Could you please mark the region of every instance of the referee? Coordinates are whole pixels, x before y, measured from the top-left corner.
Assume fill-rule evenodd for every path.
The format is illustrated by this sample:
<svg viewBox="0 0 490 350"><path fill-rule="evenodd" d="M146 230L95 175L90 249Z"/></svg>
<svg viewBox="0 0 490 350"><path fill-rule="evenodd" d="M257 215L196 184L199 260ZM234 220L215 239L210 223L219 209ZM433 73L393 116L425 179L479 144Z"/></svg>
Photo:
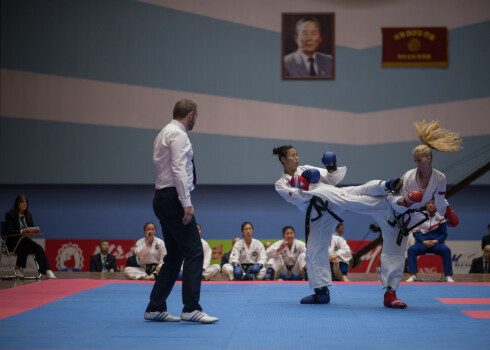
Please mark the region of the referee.
<svg viewBox="0 0 490 350"><path fill-rule="evenodd" d="M162 129L154 141L154 148L153 161L157 170L157 179L155 183L155 195L153 201L153 209L161 224L167 253L164 259L164 263L153 287L144 317L148 321L176 322L181 321L204 323L213 323L219 320L204 313L199 303L203 261L203 250L194 215L194 208L191 201L190 193L195 187L196 179L193 158L193 148L186 132L193 130L198 114L196 103L189 99L183 99L176 103L173 112L173 120ZM180 318L168 313L166 301L178 276L183 261L182 296L184 307Z"/></svg>

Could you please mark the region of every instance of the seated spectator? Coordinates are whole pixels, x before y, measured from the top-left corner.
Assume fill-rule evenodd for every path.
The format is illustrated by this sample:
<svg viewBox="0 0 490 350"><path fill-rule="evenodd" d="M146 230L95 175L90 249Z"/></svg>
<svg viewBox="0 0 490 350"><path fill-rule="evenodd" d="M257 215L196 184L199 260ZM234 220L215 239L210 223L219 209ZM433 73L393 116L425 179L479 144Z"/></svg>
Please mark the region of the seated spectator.
<svg viewBox="0 0 490 350"><path fill-rule="evenodd" d="M132 255L127 258L127 259L125 267L139 267L139 260L137 255L135 254Z"/></svg>
<svg viewBox="0 0 490 350"><path fill-rule="evenodd" d="M145 237L140 239L136 243L135 252L137 267L131 266L125 266L124 273L125 277L132 280L155 280L157 274L156 269L159 264L163 263L163 259L166 254L166 250L164 241L156 237L155 238L156 228L155 223L149 222L144 225L144 231Z"/></svg>
<svg viewBox="0 0 490 350"><path fill-rule="evenodd" d="M446 219L436 211L436 207L433 199L426 203L426 211L429 215L429 219L416 228L413 234L416 243L409 247L407 253L408 265L408 269L410 276L407 280L407 282L413 282L417 280L416 274L417 270L417 256L429 253L433 253L442 257L444 274L447 282L455 282L452 278L453 271L452 270L451 253L450 249L447 245L443 244L447 237L447 226Z"/></svg>
<svg viewBox="0 0 490 350"><path fill-rule="evenodd" d="M344 232L344 227L342 223L339 223L336 228L336 233L339 235L333 235L330 242L329 249L329 253L330 265L332 273L332 281L343 281L348 282L350 281L347 276L348 270L348 266L349 262L352 258L351 250L346 241L343 237L341 237Z"/></svg>
<svg viewBox="0 0 490 350"><path fill-rule="evenodd" d="M272 245L270 241L267 241L263 243L265 250L267 251L268 248Z"/></svg>
<svg viewBox="0 0 490 350"><path fill-rule="evenodd" d="M253 238L253 225L249 222L244 222L241 226L241 231L244 238L235 243L231 253L229 263L223 266L223 274L230 280L262 280L267 271L264 266L267 261L267 256L263 244L259 241Z"/></svg>
<svg viewBox="0 0 490 350"><path fill-rule="evenodd" d="M110 245L108 240L100 240L99 246L100 252L91 256L90 265L90 272L116 272L118 271L117 267L116 258L115 256L108 253L109 251Z"/></svg>
<svg viewBox="0 0 490 350"><path fill-rule="evenodd" d="M38 271L42 274L46 275L47 280L56 278L50 267L49 262L43 247L34 241L29 237L20 235L22 234L36 233L40 232L39 227L34 227L33 218L28 206L28 198L24 195L20 195L16 197L13 208L5 214L5 232L2 232L2 235L18 235L20 236L6 237L6 244L9 251L17 254L16 267L16 273L18 277L23 278L24 276L23 271L26 265L28 255L34 254L38 265Z"/></svg>
<svg viewBox="0 0 490 350"><path fill-rule="evenodd" d="M219 265L217 264L210 265L212 254L211 249L209 245L205 240L201 238L201 241L203 248L204 255L202 273L202 280L208 281L217 275L221 270ZM181 282L182 278L183 264L179 273L178 280ZM200 224L197 224L198 231L200 236L202 236L202 230Z"/></svg>
<svg viewBox="0 0 490 350"><path fill-rule="evenodd" d="M489 234L482 237L482 241L481 243L482 251L486 245L490 245L490 223L487 227L488 232Z"/></svg>
<svg viewBox="0 0 490 350"><path fill-rule="evenodd" d="M283 280L301 280L304 278L306 271L306 259L305 254L306 250L305 243L299 240L295 239L295 232L293 226L285 226L282 230L283 239L276 242L269 247L266 252L267 254L268 260L266 264L266 275L264 276L264 280L282 279Z"/></svg>
<svg viewBox="0 0 490 350"><path fill-rule="evenodd" d="M470 273L490 273L490 244L488 244L484 247L483 252L483 256L476 258L473 259L471 268L469 272Z"/></svg>
<svg viewBox="0 0 490 350"><path fill-rule="evenodd" d="M201 242L203 247L204 255L203 268L203 272L202 279L207 281L211 279L217 275L221 270L220 266L217 264L209 264L211 263L212 251L209 245L205 240L201 238ZM197 223L198 232L199 230L199 234L202 238L202 232L201 225Z"/></svg>
<svg viewBox="0 0 490 350"><path fill-rule="evenodd" d="M223 265L229 263L229 260L231 252L235 243L241 239L241 238L237 236L238 237L234 237L234 238L232 241L232 246L228 252L224 254L223 255L221 261L221 267L222 269Z"/></svg>
<svg viewBox="0 0 490 350"><path fill-rule="evenodd" d="M408 236L406 249L405 252L405 262L404 273L408 273L408 250L412 245L416 243L416 241L414 237L413 236L413 231L411 231Z"/></svg>

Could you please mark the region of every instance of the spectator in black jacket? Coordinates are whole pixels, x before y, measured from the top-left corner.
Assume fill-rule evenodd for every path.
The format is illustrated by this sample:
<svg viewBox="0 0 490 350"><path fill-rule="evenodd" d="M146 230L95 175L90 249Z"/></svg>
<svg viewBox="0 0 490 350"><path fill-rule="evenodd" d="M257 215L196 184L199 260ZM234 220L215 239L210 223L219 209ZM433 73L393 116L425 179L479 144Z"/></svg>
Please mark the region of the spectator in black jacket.
<svg viewBox="0 0 490 350"><path fill-rule="evenodd" d="M483 252L483 256L473 259L471 268L469 272L470 273L490 273L490 244L489 244L484 247Z"/></svg>
<svg viewBox="0 0 490 350"><path fill-rule="evenodd" d="M27 197L24 195L18 195L11 210L5 214L5 232L2 232L2 235L15 235L6 238L6 244L10 252L14 252L17 256L16 265L16 273L18 277L23 278L23 270L26 266L27 256L30 254L35 254L35 258L39 266L38 270L41 274L45 274L47 279L54 279L56 278L50 267L46 254L42 246L26 235L40 233L39 227L34 227L32 215L29 210Z"/></svg>
<svg viewBox="0 0 490 350"><path fill-rule="evenodd" d="M486 245L490 245L490 223L487 227L488 232L489 234L482 237L482 242L481 247L482 245L482 251Z"/></svg>
<svg viewBox="0 0 490 350"><path fill-rule="evenodd" d="M117 267L116 258L115 256L108 253L110 245L108 240L102 240L99 245L100 249L100 253L92 255L90 262L90 272L116 272L118 271Z"/></svg>

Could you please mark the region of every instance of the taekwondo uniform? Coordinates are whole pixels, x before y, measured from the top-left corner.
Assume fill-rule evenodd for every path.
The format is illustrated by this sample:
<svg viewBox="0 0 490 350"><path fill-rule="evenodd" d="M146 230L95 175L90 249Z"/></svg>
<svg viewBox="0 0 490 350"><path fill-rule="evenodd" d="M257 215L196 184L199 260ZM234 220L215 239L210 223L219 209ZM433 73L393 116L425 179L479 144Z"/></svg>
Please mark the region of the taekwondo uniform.
<svg viewBox="0 0 490 350"><path fill-rule="evenodd" d="M244 239L242 239L234 244L230 257L229 263L224 265L222 269L224 274L230 279L228 280L234 280L233 267L234 264L248 264L246 265L260 264L263 266L260 270L256 276L258 280L262 280L266 272L266 268L264 267L267 261L267 255L264 247L262 243L255 239L253 237L250 246L247 245Z"/></svg>
<svg viewBox="0 0 490 350"><path fill-rule="evenodd" d="M266 268L272 268L275 272L274 278L277 279L282 271L288 275L296 273L303 277L305 276L306 260L306 255L305 257L306 248L305 243L295 238L290 249L287 245L278 253L277 250L280 247L284 240L280 240L271 245L267 250L267 257L269 258L266 265Z"/></svg>
<svg viewBox="0 0 490 350"><path fill-rule="evenodd" d="M419 209L425 205L430 199L434 198L437 211L445 214L448 203L445 199L446 187L446 178L444 174L433 168L429 183L426 189L422 189L418 183L417 169L413 169L406 172L401 179L404 183L397 196L393 195L388 196L388 200L393 210L391 210L390 221L393 220L395 215L403 214L408 210ZM398 288L403 276L403 271L405 267L405 251L407 244L408 237L404 236L400 244L397 243L399 232L398 226L387 225L378 221L382 230L383 242L383 248L381 258L381 280L382 288L386 288L389 286L395 290ZM420 191L424 194L421 202L415 203L409 208L398 205L397 201L405 197L410 191ZM410 222L412 225L424 220L425 216L418 212L410 213ZM408 214L404 216L408 218Z"/></svg>
<svg viewBox="0 0 490 350"><path fill-rule="evenodd" d="M385 181L373 180L363 185L340 188L335 187L345 176L347 167L339 167L335 172L331 173L324 169L306 165L297 167L294 175L300 175L307 169L313 168L320 171L320 179L318 183L311 184L308 191L292 187L287 184L291 179L290 175L283 173L281 178L275 184L276 191L288 202L296 206L302 211L307 213L311 200L315 195L328 203L328 209L336 215L340 215L343 211L347 210L373 216L379 225L388 226L387 220L389 216L389 204L386 198ZM331 238L339 221L329 213L323 212L321 217L315 218L319 213L312 211L310 220L308 220L310 234L307 241L306 258L310 288L314 289L332 285L332 279L328 251Z"/></svg>
<svg viewBox="0 0 490 350"><path fill-rule="evenodd" d="M399 196L393 196L389 198L391 204L397 213L404 213L408 208L396 204L397 201L407 195L409 192L417 190L423 192L423 198L421 202L413 204L409 209L418 209L423 207L430 200L434 198L437 212L445 214L448 203L445 198L446 190L446 179L445 175L436 169L432 169L432 173L426 190L421 188L418 182L418 176L417 169L411 169L405 173L401 179L403 181L403 185L399 192Z"/></svg>
<svg viewBox="0 0 490 350"><path fill-rule="evenodd" d="M340 256L336 259L340 262L342 262L348 264L349 262L352 258L352 254L350 248L345 239L340 236L336 235L333 235L329 246L329 255L333 255L336 254Z"/></svg>
<svg viewBox="0 0 490 350"><path fill-rule="evenodd" d="M211 249L209 245L205 240L201 239L201 241L203 248L204 253L203 270L203 279L207 281L216 276L220 271L220 266L217 264L210 265L212 253Z"/></svg>
<svg viewBox="0 0 490 350"><path fill-rule="evenodd" d="M139 239L136 243L135 253L138 257L139 267L127 267L124 269L124 273L128 278L133 279L139 279L142 277L149 275L154 272L157 265L163 262L163 259L167 252L165 245L163 240L156 237L154 237L153 242L149 248L145 242L145 238Z"/></svg>

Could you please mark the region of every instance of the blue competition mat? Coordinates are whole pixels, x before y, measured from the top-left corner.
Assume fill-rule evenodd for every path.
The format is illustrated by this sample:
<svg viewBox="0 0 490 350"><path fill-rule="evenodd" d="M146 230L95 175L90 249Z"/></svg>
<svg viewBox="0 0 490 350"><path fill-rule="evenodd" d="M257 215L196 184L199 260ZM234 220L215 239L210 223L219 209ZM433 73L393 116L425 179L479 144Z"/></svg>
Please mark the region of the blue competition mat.
<svg viewBox="0 0 490 350"><path fill-rule="evenodd" d="M388 309L382 305L383 292L378 284L337 284L331 287L331 303L327 305L300 305L299 300L311 292L306 284L202 284L201 303L206 313L221 318L217 324L206 325L186 323L162 323L145 321L143 316L153 284L129 283L112 283L98 288L86 290L25 312L0 320L0 349L173 349L206 350L227 349L232 350L285 349L440 349L485 348L488 344L490 318L474 318L462 312L468 310L490 311L490 304L446 304L435 298L490 298L490 285L441 284L435 285L402 285L397 294L409 307L404 310ZM176 284L168 300L169 312L175 315L181 315L181 284Z"/></svg>

